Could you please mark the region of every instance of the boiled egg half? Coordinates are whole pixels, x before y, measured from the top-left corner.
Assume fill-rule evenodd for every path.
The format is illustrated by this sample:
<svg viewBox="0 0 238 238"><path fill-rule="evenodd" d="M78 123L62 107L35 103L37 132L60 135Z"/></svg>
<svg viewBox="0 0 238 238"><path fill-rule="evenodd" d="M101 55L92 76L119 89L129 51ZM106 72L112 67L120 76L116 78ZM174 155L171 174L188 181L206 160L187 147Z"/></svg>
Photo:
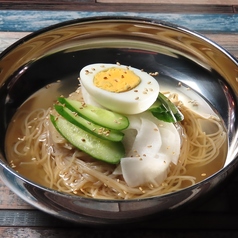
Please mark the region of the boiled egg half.
<svg viewBox="0 0 238 238"><path fill-rule="evenodd" d="M149 74L139 69L118 64L111 64L95 63L97 64L86 65L80 72L80 80L82 91L90 96L95 102L104 107L113 111L125 114L137 114L142 112L148 109L156 100L158 96L159 92L159 85L156 79Z"/></svg>

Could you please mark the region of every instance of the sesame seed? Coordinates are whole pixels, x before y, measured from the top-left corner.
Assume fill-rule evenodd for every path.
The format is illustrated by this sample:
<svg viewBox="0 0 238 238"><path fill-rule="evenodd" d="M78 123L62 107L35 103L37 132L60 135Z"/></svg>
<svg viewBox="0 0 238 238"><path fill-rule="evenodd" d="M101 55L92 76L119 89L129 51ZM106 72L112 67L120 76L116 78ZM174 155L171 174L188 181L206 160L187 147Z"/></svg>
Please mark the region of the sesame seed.
<svg viewBox="0 0 238 238"><path fill-rule="evenodd" d="M25 140L25 136L24 135L21 139L19 136L18 140L20 141L24 141Z"/></svg>
<svg viewBox="0 0 238 238"><path fill-rule="evenodd" d="M136 97L135 100L139 100L139 97Z"/></svg>
<svg viewBox="0 0 238 238"><path fill-rule="evenodd" d="M155 73L150 72L149 75L154 76L156 76L160 73L156 72L153 72Z"/></svg>
<svg viewBox="0 0 238 238"><path fill-rule="evenodd" d="M142 187L139 187L139 189L142 193L146 193L145 192Z"/></svg>

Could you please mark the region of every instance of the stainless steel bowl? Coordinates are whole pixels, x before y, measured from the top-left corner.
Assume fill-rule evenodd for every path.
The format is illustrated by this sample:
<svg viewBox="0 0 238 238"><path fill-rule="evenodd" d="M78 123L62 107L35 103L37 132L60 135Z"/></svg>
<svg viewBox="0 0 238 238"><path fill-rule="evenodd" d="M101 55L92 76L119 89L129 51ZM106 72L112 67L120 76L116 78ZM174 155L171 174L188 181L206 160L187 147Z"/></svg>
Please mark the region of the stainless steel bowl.
<svg viewBox="0 0 238 238"><path fill-rule="evenodd" d="M238 133L237 128L238 62L227 52L213 42L198 34L183 28L162 22L143 19L101 17L75 20L59 24L36 32L22 39L3 52L0 56L0 107L1 111L0 124L0 172L1 178L8 187L28 203L48 213L58 217L83 224L113 224L141 219L148 215L175 209L202 196L223 181L238 165L237 154L237 139ZM86 198L65 194L43 187L28 180L13 170L6 161L4 147L4 141L7 127L17 108L31 95L39 89L50 83L60 80L72 85L72 89L77 87L77 79L79 71L84 65L96 62L116 62L116 61L152 72L159 71L170 84L182 82L206 99L221 117L227 130L229 143L226 163L223 169L201 182L175 193L145 199L127 200L103 200Z"/></svg>

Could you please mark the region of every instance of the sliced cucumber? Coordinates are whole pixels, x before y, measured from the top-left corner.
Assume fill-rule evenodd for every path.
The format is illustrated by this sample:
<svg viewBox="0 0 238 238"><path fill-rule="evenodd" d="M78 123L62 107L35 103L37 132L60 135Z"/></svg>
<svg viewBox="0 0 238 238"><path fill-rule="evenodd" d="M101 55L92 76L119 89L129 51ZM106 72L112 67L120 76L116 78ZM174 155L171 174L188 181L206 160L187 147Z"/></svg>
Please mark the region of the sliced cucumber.
<svg viewBox="0 0 238 238"><path fill-rule="evenodd" d="M119 163L120 159L125 156L125 152L123 144L120 142L115 142L99 138L93 134L89 133L73 124L62 117L57 117L50 115L51 121L60 134L69 142L74 146L79 149L90 155L96 159L104 161L108 163L115 164Z"/></svg>
<svg viewBox="0 0 238 238"><path fill-rule="evenodd" d="M121 141L123 138L124 134L120 131L109 129L98 125L85 119L80 116L75 112L73 112L69 109L66 107L60 105L56 105L54 106L56 111L67 120L77 126L101 138L113 141Z"/></svg>
<svg viewBox="0 0 238 238"><path fill-rule="evenodd" d="M161 93L159 93L159 95L156 101L155 102L148 110L151 111L154 116L160 120L167 122L176 123L174 122L182 121L184 118L183 114L179 111L179 110L166 96Z"/></svg>
<svg viewBox="0 0 238 238"><path fill-rule="evenodd" d="M182 121L184 118L183 114L182 114L176 106L176 105L171 102L164 94L160 93L159 92L159 97L163 104L166 104L168 108L171 113L172 114L173 114L176 119L176 121Z"/></svg>
<svg viewBox="0 0 238 238"><path fill-rule="evenodd" d="M75 112L84 118L94 123L102 126L108 128L116 130L121 130L126 129L129 125L129 121L127 117L123 115L110 111L106 109L100 108L90 105L86 105L81 102L74 100L66 98L61 97L57 100L62 104L63 104L67 107L72 111Z"/></svg>
<svg viewBox="0 0 238 238"><path fill-rule="evenodd" d="M162 113L167 112L167 108L163 105L165 104L162 104L161 100L157 99L150 107L149 110L157 113Z"/></svg>

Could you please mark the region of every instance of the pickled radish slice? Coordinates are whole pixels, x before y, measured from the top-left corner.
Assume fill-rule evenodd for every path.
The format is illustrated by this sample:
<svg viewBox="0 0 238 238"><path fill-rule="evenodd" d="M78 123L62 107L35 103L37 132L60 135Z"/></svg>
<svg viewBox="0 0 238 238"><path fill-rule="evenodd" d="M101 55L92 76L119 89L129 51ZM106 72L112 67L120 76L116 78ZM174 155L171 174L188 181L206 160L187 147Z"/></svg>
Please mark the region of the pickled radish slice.
<svg viewBox="0 0 238 238"><path fill-rule="evenodd" d="M134 187L140 186L147 183L158 184L162 183L165 178L166 178L169 165L172 161L176 165L179 156L181 143L179 133L174 124L160 121L152 116L148 111L139 115L129 117L130 125L124 132L125 134L123 141L127 156L121 159L120 168L115 171L120 171L129 187Z"/></svg>

